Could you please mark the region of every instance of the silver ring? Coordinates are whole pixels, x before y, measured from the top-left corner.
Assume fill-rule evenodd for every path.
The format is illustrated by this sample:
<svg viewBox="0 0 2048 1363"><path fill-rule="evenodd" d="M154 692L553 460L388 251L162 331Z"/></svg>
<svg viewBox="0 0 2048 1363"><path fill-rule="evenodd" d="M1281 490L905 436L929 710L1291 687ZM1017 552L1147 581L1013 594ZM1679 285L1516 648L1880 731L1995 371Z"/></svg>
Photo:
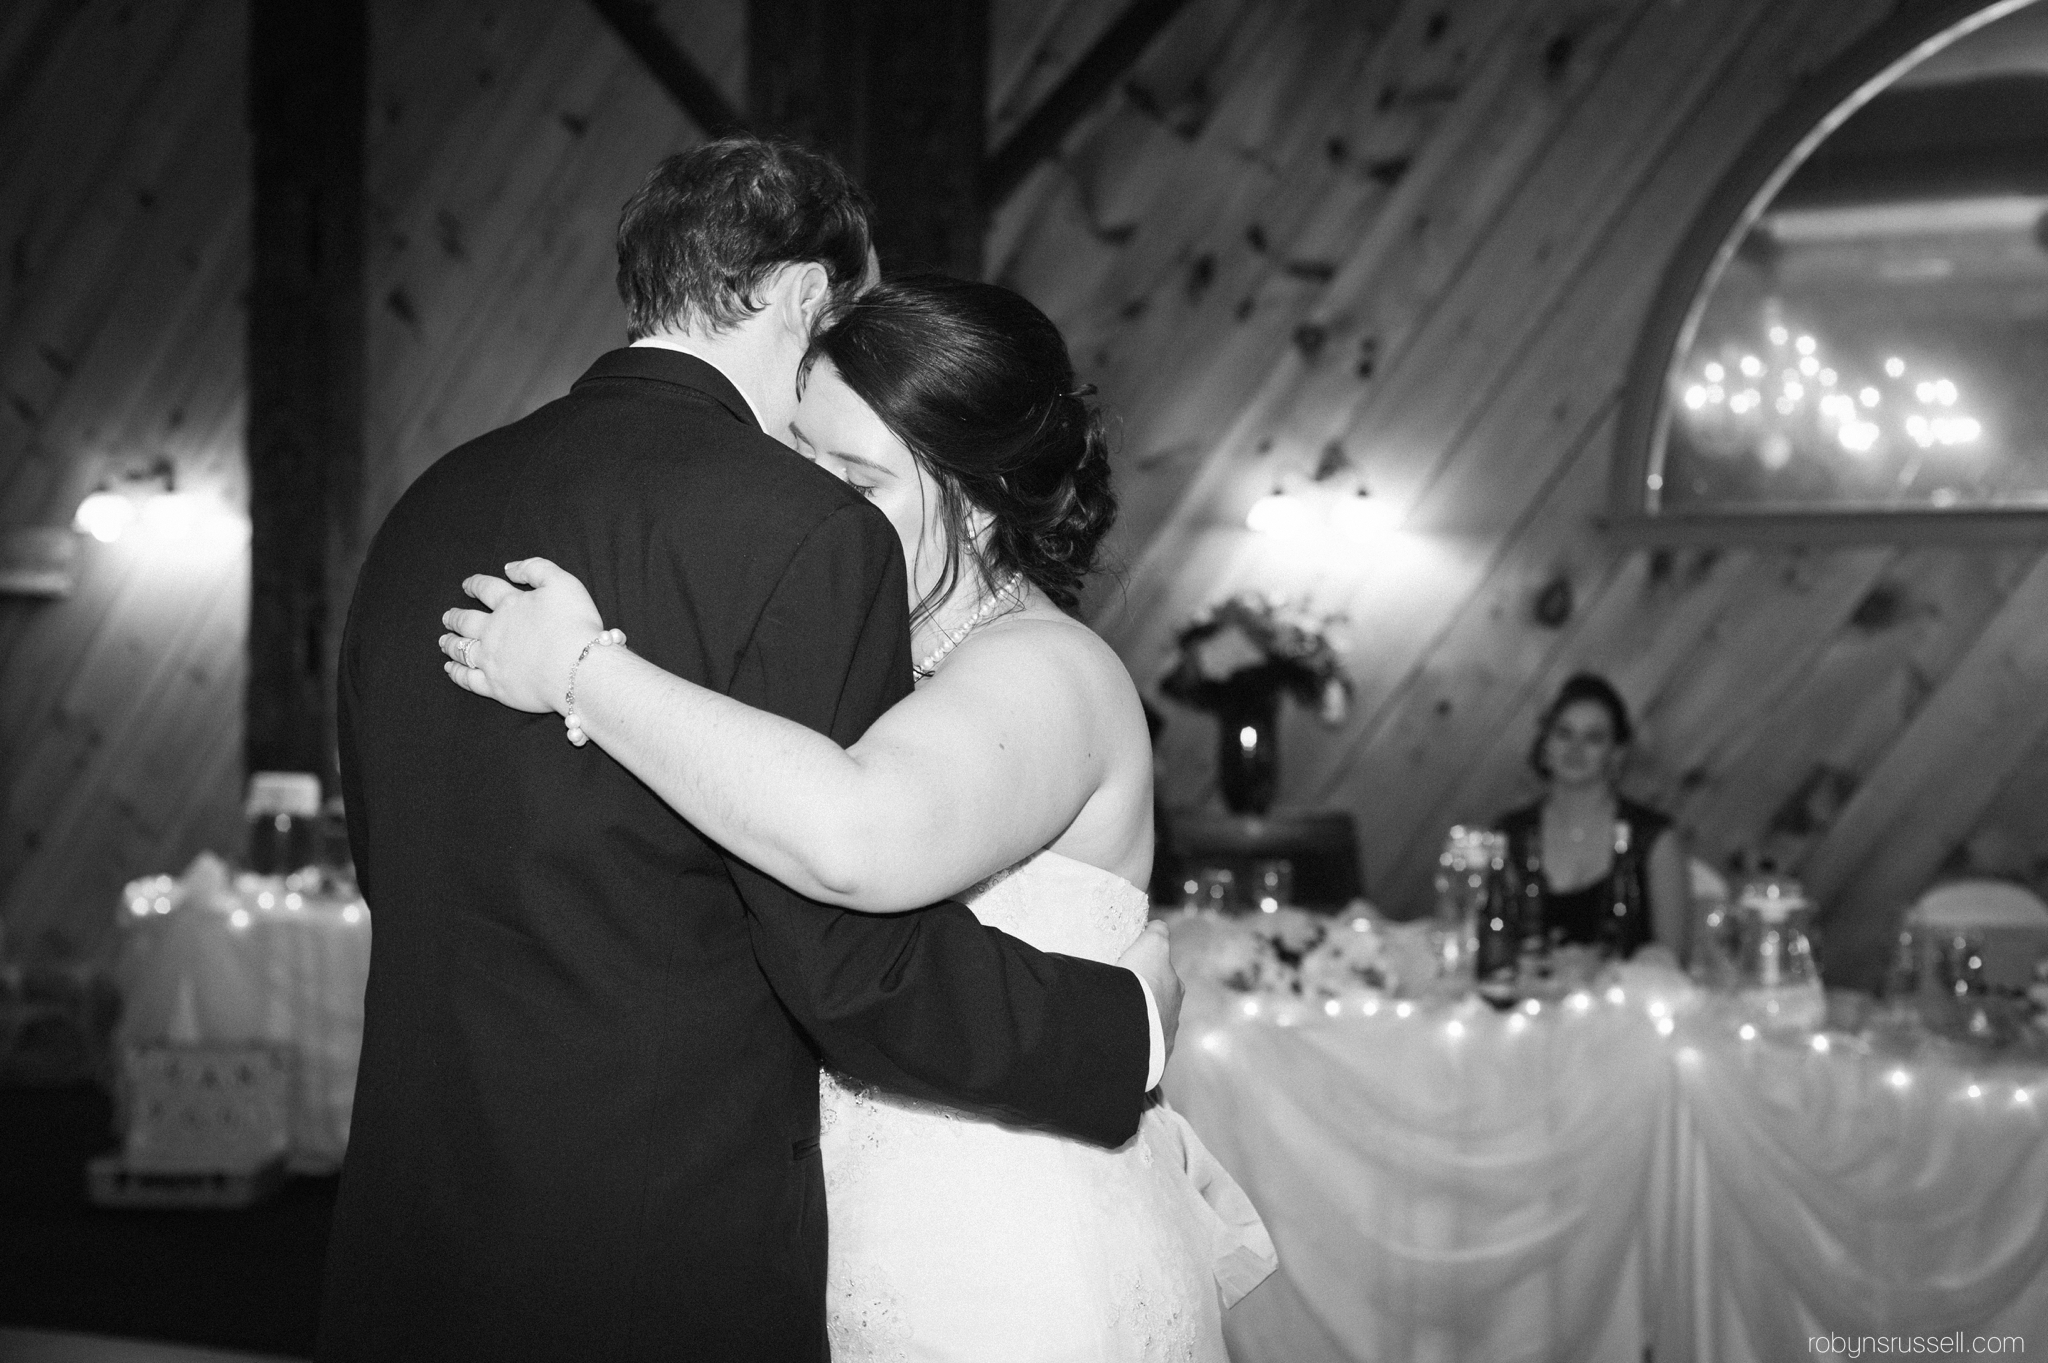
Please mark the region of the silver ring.
<svg viewBox="0 0 2048 1363"><path fill-rule="evenodd" d="M461 647L462 660L465 667L475 668L471 656L471 650L477 641L472 638L464 637Z"/></svg>

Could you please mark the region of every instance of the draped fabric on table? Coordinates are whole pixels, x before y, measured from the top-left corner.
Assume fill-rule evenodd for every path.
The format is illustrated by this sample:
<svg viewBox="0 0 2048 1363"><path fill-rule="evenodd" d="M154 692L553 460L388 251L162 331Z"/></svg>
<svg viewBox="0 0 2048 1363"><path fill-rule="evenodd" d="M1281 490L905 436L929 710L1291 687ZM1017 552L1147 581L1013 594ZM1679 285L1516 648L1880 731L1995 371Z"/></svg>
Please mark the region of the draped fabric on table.
<svg viewBox="0 0 2048 1363"><path fill-rule="evenodd" d="M2048 1070L1929 1043L1910 1058L1888 1057L1847 1036L1745 1036L1730 1002L1701 995L1673 971L1631 964L1608 986L1505 1017L1475 1003L1402 1004L1358 995L1335 1003L1231 993L1194 982L1165 1090L1261 1211L1280 1254L1280 1271L1225 1316L1234 1363L1363 1363L1390 1359L1639 1363L1648 1345L1659 1363L1762 1363L1811 1355L1812 1336L2007 1336L2048 1344ZM1200 932L1200 923L1176 921L1176 955Z"/></svg>
<svg viewBox="0 0 2048 1363"><path fill-rule="evenodd" d="M1225 1317L1235 1363L1337 1363L1341 1360L1564 1359L1637 1363L1643 1353L1645 1222L1652 1169L1671 1076L1667 1047L1637 1014L1590 1007L1539 1019L1475 1009L1408 1019L1393 1009L1282 1026L1245 1018L1235 996L1192 992L1167 1082L1167 1093L1239 1179L1264 1215L1280 1253L1281 1272Z"/></svg>
<svg viewBox="0 0 2048 1363"><path fill-rule="evenodd" d="M244 876L231 880L222 864L204 857L178 882L166 876L131 886L118 949L116 976L124 1001L116 1038L122 1043L267 1043L284 1046L296 1057L288 1160L295 1171L322 1172L338 1168L347 1143L358 1057L370 938L369 913L360 901L291 890L281 878Z"/></svg>
<svg viewBox="0 0 2048 1363"><path fill-rule="evenodd" d="M1762 1363L1815 1335L2018 1335L2037 1348L2048 1343L2048 1145L2042 1115L2048 1092L2039 1068L1969 1068L1939 1057L1901 1061L1836 1047L1822 1055L1807 1047L1742 1042L1728 1031L1701 1026L1681 1036L1674 1162L1682 1194L1672 1201L1670 1265L1680 1288L1665 1295L1657 1358L1713 1363Z"/></svg>

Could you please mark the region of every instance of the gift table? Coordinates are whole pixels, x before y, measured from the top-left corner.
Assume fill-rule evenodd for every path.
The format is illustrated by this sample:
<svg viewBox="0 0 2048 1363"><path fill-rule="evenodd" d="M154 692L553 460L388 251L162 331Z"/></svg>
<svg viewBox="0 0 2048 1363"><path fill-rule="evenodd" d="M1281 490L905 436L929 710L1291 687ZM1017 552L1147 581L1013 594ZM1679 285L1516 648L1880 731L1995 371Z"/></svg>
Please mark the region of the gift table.
<svg viewBox="0 0 2048 1363"><path fill-rule="evenodd" d="M203 857L181 878L162 876L133 883L126 893L114 976L124 1000L115 1040L123 1046L265 1043L281 1048L292 1060L288 1160L295 1172L328 1172L338 1168L346 1147L360 1045L370 943L370 914L361 899L308 873L288 878L230 874L222 862Z"/></svg>
<svg viewBox="0 0 2048 1363"><path fill-rule="evenodd" d="M1319 951L1299 965L1303 996L1246 976L1209 919L1174 919L1176 959L1191 982L1165 1091L1261 1209L1280 1253L1281 1271L1225 1317L1235 1363L1371 1360L1636 1360L1805 1358L1812 1335L1996 1336L2048 1345L2048 1069L1989 1061L1954 1047L1887 1055L1843 1034L1787 1037L1760 1032L1670 969L1631 965L1557 999L1500 1012L1471 999L1407 999L1345 982ZM1213 977L1219 959L1254 989L1226 989Z"/></svg>

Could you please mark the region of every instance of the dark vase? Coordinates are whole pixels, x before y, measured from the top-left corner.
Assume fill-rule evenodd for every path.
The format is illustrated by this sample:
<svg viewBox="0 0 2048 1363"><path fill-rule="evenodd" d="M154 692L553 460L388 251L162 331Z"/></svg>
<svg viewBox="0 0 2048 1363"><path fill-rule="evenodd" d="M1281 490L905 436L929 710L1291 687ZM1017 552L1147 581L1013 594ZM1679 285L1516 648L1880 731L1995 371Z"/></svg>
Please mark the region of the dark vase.
<svg viewBox="0 0 2048 1363"><path fill-rule="evenodd" d="M1277 688L1234 697L1218 708L1218 778L1225 804L1233 814L1262 816L1271 808L1277 792L1279 773L1278 725L1280 694Z"/></svg>

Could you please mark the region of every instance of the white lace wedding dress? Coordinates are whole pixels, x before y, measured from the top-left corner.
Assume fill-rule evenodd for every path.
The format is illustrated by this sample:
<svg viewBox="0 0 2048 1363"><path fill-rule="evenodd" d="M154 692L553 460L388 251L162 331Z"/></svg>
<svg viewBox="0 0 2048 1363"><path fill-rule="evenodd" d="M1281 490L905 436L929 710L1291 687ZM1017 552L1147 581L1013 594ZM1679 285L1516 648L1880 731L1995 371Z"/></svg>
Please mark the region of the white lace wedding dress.
<svg viewBox="0 0 2048 1363"><path fill-rule="evenodd" d="M822 1082L822 1144L830 1231L828 1319L836 1363L907 1360L931 1363L1146 1363L1165 1360L1225 1363L1219 1314L1273 1269L1272 1244L1246 1198L1177 1113L1161 1105L1147 1110L1135 1139L1113 1151L889 1095L826 1075ZM980 920L1045 950L1113 962L1145 925L1147 895L1113 874L1051 852L1040 852L964 896Z"/></svg>

